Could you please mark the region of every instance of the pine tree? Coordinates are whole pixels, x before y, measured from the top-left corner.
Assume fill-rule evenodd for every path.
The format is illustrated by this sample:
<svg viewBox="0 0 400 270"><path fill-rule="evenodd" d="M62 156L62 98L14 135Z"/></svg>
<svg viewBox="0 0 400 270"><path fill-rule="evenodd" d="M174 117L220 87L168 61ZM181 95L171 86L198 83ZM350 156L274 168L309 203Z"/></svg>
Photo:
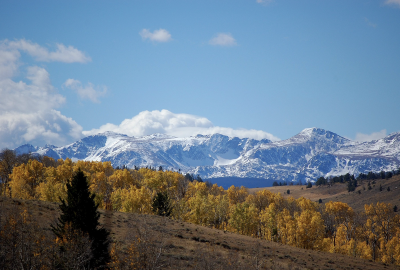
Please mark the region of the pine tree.
<svg viewBox="0 0 400 270"><path fill-rule="evenodd" d="M158 192L155 197L152 204L153 212L158 215L163 216L170 216L172 211L172 208L171 204L170 199L167 193L162 192Z"/></svg>
<svg viewBox="0 0 400 270"><path fill-rule="evenodd" d="M62 213L59 218L59 222L56 227L51 227L57 237L63 237L66 226L72 226L73 229L80 231L84 234L87 234L92 242L91 248L92 254L92 258L88 266L88 267L93 269L105 267L110 260L109 249L109 232L104 228L100 228L99 220L100 216L99 212L97 211L98 205L95 204L94 199L95 195L90 195L89 188L86 178L80 169L74 176L70 184L67 184L67 201L61 200L60 209Z"/></svg>
<svg viewBox="0 0 400 270"><path fill-rule="evenodd" d="M310 181L308 181L308 183L306 187L307 188L312 188L312 182Z"/></svg>

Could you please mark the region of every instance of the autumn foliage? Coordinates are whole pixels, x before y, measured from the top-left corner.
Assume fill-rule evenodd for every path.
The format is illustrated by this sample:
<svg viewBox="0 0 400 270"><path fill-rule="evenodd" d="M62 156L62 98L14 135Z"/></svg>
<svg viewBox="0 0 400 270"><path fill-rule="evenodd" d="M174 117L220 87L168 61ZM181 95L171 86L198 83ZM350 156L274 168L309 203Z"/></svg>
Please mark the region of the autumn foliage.
<svg viewBox="0 0 400 270"><path fill-rule="evenodd" d="M238 233L301 248L344 254L365 259L400 265L400 218L393 210L393 205L381 203L365 205L365 212L357 213L347 204L339 202L329 202L323 205L304 198L295 199L291 197L285 199L281 194L263 190L250 195L245 187L230 187L227 191L216 185L208 185L204 182L190 181L179 172L165 171L143 168L135 170L113 168L110 162L92 162L82 161L72 162L69 158L52 163L56 165L48 166L34 160L16 167L9 176L8 186L13 197L24 199L35 199L58 202L66 198L67 194L66 186L71 180L74 173L80 170L85 174L89 185L89 189L100 208L144 214L154 214L153 208L154 198L159 194L165 194L170 200L171 218ZM139 260L137 246L132 246L132 260ZM115 261L118 261L115 254L111 254Z"/></svg>

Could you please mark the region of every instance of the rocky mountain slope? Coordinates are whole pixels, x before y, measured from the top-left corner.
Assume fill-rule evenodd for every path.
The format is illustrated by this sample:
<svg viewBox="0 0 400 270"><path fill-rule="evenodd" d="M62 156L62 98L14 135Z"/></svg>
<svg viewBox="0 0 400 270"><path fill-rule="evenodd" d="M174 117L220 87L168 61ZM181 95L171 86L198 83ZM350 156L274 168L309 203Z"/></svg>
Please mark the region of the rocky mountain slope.
<svg viewBox="0 0 400 270"><path fill-rule="evenodd" d="M155 134L138 138L112 132L108 132L86 137L74 143L60 147L48 145L44 147L35 147L31 145L24 145L14 149L19 153L31 152L56 158L70 158L74 160L103 161L111 161L113 166L142 167L150 166L155 167L161 166L165 169L170 169L197 174L206 179L233 177L287 181L314 181L321 176L339 175L347 173L356 174L383 170L387 171L397 169L400 165L400 133L394 133L382 139L362 143L349 140L329 131L317 128L309 128L304 130L290 139L274 142L265 139L260 141L246 138L228 137L220 134L206 135L198 135L194 137L178 138L163 134Z"/></svg>

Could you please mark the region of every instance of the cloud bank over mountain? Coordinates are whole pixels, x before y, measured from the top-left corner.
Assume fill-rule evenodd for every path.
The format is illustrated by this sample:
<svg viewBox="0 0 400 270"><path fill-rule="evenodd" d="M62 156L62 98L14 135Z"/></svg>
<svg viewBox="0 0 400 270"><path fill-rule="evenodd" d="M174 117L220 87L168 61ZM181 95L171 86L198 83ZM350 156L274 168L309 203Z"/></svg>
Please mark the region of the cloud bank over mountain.
<svg viewBox="0 0 400 270"><path fill-rule="evenodd" d="M206 118L189 114L179 114L173 113L167 110L144 111L130 119L126 119L118 125L109 123L101 126L100 128L82 132L86 136L93 135L107 131L111 131L137 137L159 133L167 134L178 137L183 137L194 136L198 134L206 135L218 133L232 137L249 138L260 140L261 139L268 139L274 141L281 140L273 135L264 131L251 129L235 129L224 127L214 126L210 120Z"/></svg>

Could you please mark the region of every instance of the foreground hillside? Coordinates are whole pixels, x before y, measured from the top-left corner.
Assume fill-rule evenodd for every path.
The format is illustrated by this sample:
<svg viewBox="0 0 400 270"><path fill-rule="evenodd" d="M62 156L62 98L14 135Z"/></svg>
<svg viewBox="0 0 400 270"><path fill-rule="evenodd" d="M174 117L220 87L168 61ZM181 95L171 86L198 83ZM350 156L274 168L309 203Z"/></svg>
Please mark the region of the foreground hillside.
<svg viewBox="0 0 400 270"><path fill-rule="evenodd" d="M324 204L329 201L338 202L342 202L346 203L356 211L364 211L364 204L375 204L378 202L389 203L400 208L400 175L396 175L389 179L364 180L358 183L359 186L352 192L347 192L347 183L336 183L331 186L327 185L315 186L311 188L306 188L306 185L280 186L261 188L257 188L249 189L249 193L253 193L265 189L275 193L281 193L286 198L291 196L296 199L303 197L315 201L319 201L320 198ZM368 182L371 186L371 190L368 189ZM290 194L287 194L287 190L290 190ZM391 191L387 191L389 187ZM380 189L382 186L382 192Z"/></svg>
<svg viewBox="0 0 400 270"><path fill-rule="evenodd" d="M161 269L289 269L360 269L366 270L373 269L398 269L394 266L351 257L339 254L334 254L317 251L301 249L237 234L200 226L167 218L157 216L101 210L101 222L110 231L114 242L120 242L124 248L137 234L137 229L151 240L164 250L161 254ZM39 229L48 232L50 224L54 223L60 213L57 203L32 200L13 199L0 197L0 217L4 218L7 212L25 208L39 224Z"/></svg>

